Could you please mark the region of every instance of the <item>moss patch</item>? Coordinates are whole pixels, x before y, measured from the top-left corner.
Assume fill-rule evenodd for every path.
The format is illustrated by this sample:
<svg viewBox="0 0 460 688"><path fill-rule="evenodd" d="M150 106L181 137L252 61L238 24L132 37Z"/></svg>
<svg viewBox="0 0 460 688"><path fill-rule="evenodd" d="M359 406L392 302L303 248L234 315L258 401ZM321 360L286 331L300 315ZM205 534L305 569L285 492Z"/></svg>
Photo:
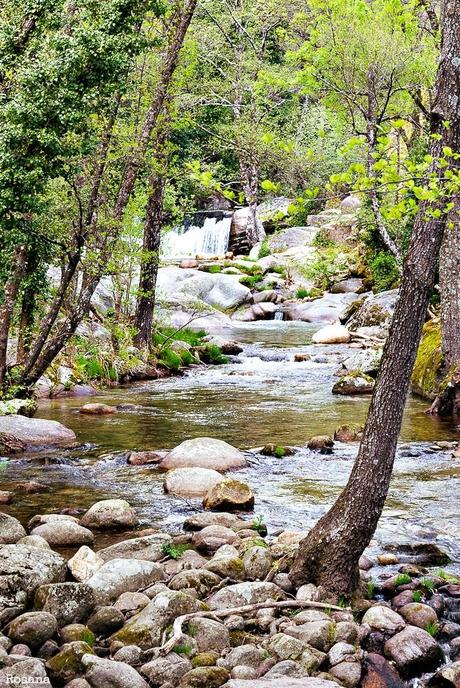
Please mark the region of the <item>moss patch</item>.
<svg viewBox="0 0 460 688"><path fill-rule="evenodd" d="M437 396L442 379L442 370L444 362L444 358L441 346L441 328L440 323L435 323L431 321L425 324L414 367L411 382L413 391L424 398L432 400Z"/></svg>

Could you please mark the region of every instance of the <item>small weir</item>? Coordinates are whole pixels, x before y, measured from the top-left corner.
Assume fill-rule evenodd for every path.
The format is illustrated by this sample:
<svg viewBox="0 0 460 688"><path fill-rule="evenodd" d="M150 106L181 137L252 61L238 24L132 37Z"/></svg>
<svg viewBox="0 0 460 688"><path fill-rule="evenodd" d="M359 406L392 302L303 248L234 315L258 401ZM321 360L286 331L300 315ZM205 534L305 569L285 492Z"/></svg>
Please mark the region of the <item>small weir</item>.
<svg viewBox="0 0 460 688"><path fill-rule="evenodd" d="M233 213L228 211L206 211L196 213L185 221L183 225L165 235L162 245L163 259L175 260L187 257L200 256L204 257L217 256L224 256L228 248L232 217Z"/></svg>

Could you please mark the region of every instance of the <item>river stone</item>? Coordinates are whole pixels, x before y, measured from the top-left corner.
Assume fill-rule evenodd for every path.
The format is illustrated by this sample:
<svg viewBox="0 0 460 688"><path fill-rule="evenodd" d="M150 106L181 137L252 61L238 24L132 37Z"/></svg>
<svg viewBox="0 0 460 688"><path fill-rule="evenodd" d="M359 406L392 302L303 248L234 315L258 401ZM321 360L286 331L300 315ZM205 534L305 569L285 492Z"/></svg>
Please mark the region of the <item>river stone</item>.
<svg viewBox="0 0 460 688"><path fill-rule="evenodd" d="M334 440L341 442L357 442L361 441L363 429L363 426L359 426L358 424L341 425L335 430L334 435ZM366 567L360 566L361 569ZM365 559L361 558L363 561Z"/></svg>
<svg viewBox="0 0 460 688"><path fill-rule="evenodd" d="M0 416L0 451L8 453L3 446L2 439L3 434L7 435L20 445L26 448L34 448L52 446L63 446L72 444L76 441L76 436L74 432L58 422L50 420L27 418L23 416L15 415L10 416Z"/></svg>
<svg viewBox="0 0 460 688"><path fill-rule="evenodd" d="M123 662L132 666L141 666L143 659L143 653L141 649L135 645L131 645L120 648L113 656L113 659L116 661Z"/></svg>
<svg viewBox="0 0 460 688"><path fill-rule="evenodd" d="M243 468L247 466L247 462L244 454L234 447L224 441L217 439L205 437L201 437L185 441L170 451L160 465L160 468L168 470L178 468L187 468L194 467L203 468L221 471Z"/></svg>
<svg viewBox="0 0 460 688"><path fill-rule="evenodd" d="M185 632L193 638L197 645L198 652L216 651L221 654L225 649L230 647L230 637L229 632L224 624L214 620L198 617L187 624Z"/></svg>
<svg viewBox="0 0 460 688"><path fill-rule="evenodd" d="M428 685L437 688L458 688L460 685L460 661L456 661L451 664L444 667L437 672L429 681Z"/></svg>
<svg viewBox="0 0 460 688"><path fill-rule="evenodd" d="M222 686L222 688L337 688L337 682L313 677L301 677L301 678L281 676L277 677L262 678L254 680L232 679Z"/></svg>
<svg viewBox="0 0 460 688"><path fill-rule="evenodd" d="M225 656L224 663L225 667L231 670L232 669L237 666L248 666L254 668L258 668L263 658L262 652L257 646L250 644L242 645L234 648Z"/></svg>
<svg viewBox="0 0 460 688"><path fill-rule="evenodd" d="M138 519L134 510L127 501L120 499L109 499L100 501L91 506L81 519L81 523L84 527L99 529L115 529L131 528L138 525Z"/></svg>
<svg viewBox="0 0 460 688"><path fill-rule="evenodd" d="M246 550L243 557L243 563L246 574L246 578L249 580L264 580L271 569L273 561L269 549L261 546L254 546Z"/></svg>
<svg viewBox="0 0 460 688"><path fill-rule="evenodd" d="M429 605L418 603L410 603L400 608L399 612L408 624L413 626L417 626L425 629L428 625L438 624L438 618L436 612Z"/></svg>
<svg viewBox="0 0 460 688"><path fill-rule="evenodd" d="M94 607L95 601L95 597L92 588L86 584L69 582L44 585L39 587L35 594L34 604L35 608L48 612L56 618L59 627L79 622L88 617Z"/></svg>
<svg viewBox="0 0 460 688"><path fill-rule="evenodd" d="M345 688L354 688L359 685L361 677L362 670L360 662L357 659L353 661L344 661L335 665L328 670L328 673L339 681L341 685L345 686Z"/></svg>
<svg viewBox="0 0 460 688"><path fill-rule="evenodd" d="M377 327L380 333L385 334L388 330L394 310L398 295L398 290L394 289L376 294L372 294L365 298L362 304L351 317L347 324L348 330L355 331L363 327Z"/></svg>
<svg viewBox="0 0 460 688"><path fill-rule="evenodd" d="M332 393L339 395L350 395L371 394L374 388L375 382L371 377L360 371L355 371L342 377L332 386Z"/></svg>
<svg viewBox="0 0 460 688"><path fill-rule="evenodd" d="M82 664L85 669L85 677L92 688L149 688L147 683L134 668L125 663L98 657L92 654L85 654L82 659Z"/></svg>
<svg viewBox="0 0 460 688"><path fill-rule="evenodd" d="M138 465L155 464L160 463L164 459L165 455L163 452L151 451L134 451L129 454L127 462L131 465L140 466Z"/></svg>
<svg viewBox="0 0 460 688"><path fill-rule="evenodd" d="M203 468L182 468L169 471L166 476L164 483L164 488L167 493L180 496L198 497L202 497L207 494L210 489L222 480L222 475L214 470Z"/></svg>
<svg viewBox="0 0 460 688"><path fill-rule="evenodd" d="M46 540L42 537L38 535L30 535L24 537L17 541L17 544L19 544L37 548L42 549L51 550L50 546Z"/></svg>
<svg viewBox="0 0 460 688"><path fill-rule="evenodd" d="M84 405L79 409L79 413L83 414L94 415L108 415L117 413L117 407L108 405L101 403L89 403Z"/></svg>
<svg viewBox="0 0 460 688"><path fill-rule="evenodd" d="M432 670L443 661L443 653L441 648L434 638L424 630L414 626L408 626L395 635L386 642L384 647L385 655L394 662L399 671L406 677L413 676L425 670Z"/></svg>
<svg viewBox="0 0 460 688"><path fill-rule="evenodd" d="M38 526L32 531L32 535L36 535L40 536L48 542L48 544L54 547L71 547L79 545L86 545L94 543L94 537L91 531L70 520L63 520L59 522L51 522Z"/></svg>
<svg viewBox="0 0 460 688"><path fill-rule="evenodd" d="M85 668L81 660L85 655L94 653L87 643L80 641L75 641L62 646L59 652L47 661L45 666L52 680L60 685L68 682L81 676L84 672Z"/></svg>
<svg viewBox="0 0 460 688"><path fill-rule="evenodd" d="M248 485L240 480L231 479L222 480L210 488L203 501L203 505L205 509L216 510L252 510L254 506L254 494Z"/></svg>
<svg viewBox="0 0 460 688"><path fill-rule="evenodd" d="M108 561L114 559L136 559L154 562L158 561L164 557L163 546L167 543L172 543L172 537L166 534L159 533L136 538L128 539L98 551L97 554L103 561Z"/></svg>
<svg viewBox="0 0 460 688"><path fill-rule="evenodd" d="M370 375L376 374L379 368L383 350L382 348L369 348L364 350L355 352L350 356L345 359L342 363L342 366L349 371L359 370L364 373Z"/></svg>
<svg viewBox="0 0 460 688"><path fill-rule="evenodd" d="M146 676L150 683L155 686L160 686L168 682L175 686L182 677L185 674L192 670L192 663L184 656L172 652L163 657L159 657L143 665L140 670L143 675Z"/></svg>
<svg viewBox="0 0 460 688"><path fill-rule="evenodd" d="M186 518L183 525L185 530L200 530L210 525L221 525L230 528L237 529L241 527L247 527L248 523L242 520L237 516L235 514L222 512L223 513L216 513L202 512Z"/></svg>
<svg viewBox="0 0 460 688"><path fill-rule="evenodd" d="M268 582L244 582L228 586L214 593L206 602L212 610L231 608L251 604L269 601L277 601L285 599L285 595L282 590L272 583Z"/></svg>
<svg viewBox="0 0 460 688"><path fill-rule="evenodd" d="M374 653L368 653L365 662L365 668L366 672L362 682L362 688L404 688L404 684L395 668L382 656Z"/></svg>
<svg viewBox="0 0 460 688"><path fill-rule="evenodd" d="M335 324L327 325L312 335L312 342L316 344L327 344L348 343L352 337L346 327L338 323Z"/></svg>
<svg viewBox="0 0 460 688"><path fill-rule="evenodd" d="M219 549L222 545L231 544L238 538L237 534L232 530L223 526L209 526L195 533L192 538L192 543L198 550L206 552L213 552Z"/></svg>
<svg viewBox="0 0 460 688"><path fill-rule="evenodd" d="M237 553L235 555L231 554L220 554L220 548L211 560L204 564L204 568L224 578L230 578L234 580L244 580L245 576L245 571L243 562L239 557Z"/></svg>
<svg viewBox="0 0 460 688"><path fill-rule="evenodd" d="M388 607L381 605L375 605L368 609L362 618L362 624L368 624L372 630L379 631L383 633L392 634L396 633L404 628L405 624L404 619L399 614Z"/></svg>
<svg viewBox="0 0 460 688"><path fill-rule="evenodd" d="M179 688L220 688L221 685L226 682L229 677L229 673L224 667L211 666L207 667L198 667L193 669L182 677L179 683Z"/></svg>
<svg viewBox="0 0 460 688"><path fill-rule="evenodd" d="M37 514L31 518L28 523L28 528L33 529L41 525L51 523L58 524L63 521L69 521L77 524L81 523L79 519L73 516L65 514Z"/></svg>
<svg viewBox="0 0 460 688"><path fill-rule="evenodd" d="M8 635L14 643L23 643L33 648L38 648L47 640L53 637L56 632L58 627L56 619L52 614L45 612L29 612L19 616L10 623L8 627Z"/></svg>
<svg viewBox="0 0 460 688"><path fill-rule="evenodd" d="M343 294L348 293L360 293L363 289L363 280L360 278L349 278L340 281L333 284L331 288L331 293L339 293Z"/></svg>
<svg viewBox="0 0 460 688"><path fill-rule="evenodd" d="M84 583L101 568L104 563L102 557L87 546L82 546L67 563L69 569L75 579L80 582Z"/></svg>
<svg viewBox="0 0 460 688"><path fill-rule="evenodd" d="M146 588L154 583L163 581L165 577L164 571L160 565L153 562L127 558L125 559L114 559L107 562L87 581L87 585L93 590L97 604L101 605L113 602L124 592L135 592L142 588Z"/></svg>
<svg viewBox="0 0 460 688"><path fill-rule="evenodd" d="M26 535L26 531L17 519L0 511L0 544L6 545L15 543Z"/></svg>
<svg viewBox="0 0 460 688"><path fill-rule="evenodd" d="M66 564L64 559L54 552L23 545L2 545L0 549L0 622L7 622L12 616L16 616L23 610L37 588L41 585L65 580Z"/></svg>
<svg viewBox="0 0 460 688"><path fill-rule="evenodd" d="M203 604L186 593L165 589L156 595L144 609L127 622L123 628L111 636L111 641L117 641L124 645L136 644L144 650L160 645L164 629L174 621L178 616L207 609Z"/></svg>
<svg viewBox="0 0 460 688"><path fill-rule="evenodd" d="M87 623L88 626L93 633L97 636L107 636L117 631L123 627L125 621L124 614L114 606L101 606L92 614Z"/></svg>
<svg viewBox="0 0 460 688"><path fill-rule="evenodd" d="M173 577L169 584L170 589L175 590L182 590L185 592L189 589L195 590L198 598L200 599L208 595L211 590L221 582L220 577L210 571L203 569L191 569L180 572Z"/></svg>
<svg viewBox="0 0 460 688"><path fill-rule="evenodd" d="M16 662L15 664L0 671L0 688L10 688L14 686L40 685L49 686L51 685L45 669L42 663L37 659L32 658Z"/></svg>
<svg viewBox="0 0 460 688"><path fill-rule="evenodd" d="M284 633L300 640L303 644L307 644L314 648L323 652L327 652L335 640L335 623L329 620L319 620L297 625L289 626L284 629Z"/></svg>
<svg viewBox="0 0 460 688"><path fill-rule="evenodd" d="M94 646L96 640L96 636L89 628L89 627L83 624L70 624L60 629L59 634L62 643L68 643L76 641L80 641L87 642L90 646Z"/></svg>

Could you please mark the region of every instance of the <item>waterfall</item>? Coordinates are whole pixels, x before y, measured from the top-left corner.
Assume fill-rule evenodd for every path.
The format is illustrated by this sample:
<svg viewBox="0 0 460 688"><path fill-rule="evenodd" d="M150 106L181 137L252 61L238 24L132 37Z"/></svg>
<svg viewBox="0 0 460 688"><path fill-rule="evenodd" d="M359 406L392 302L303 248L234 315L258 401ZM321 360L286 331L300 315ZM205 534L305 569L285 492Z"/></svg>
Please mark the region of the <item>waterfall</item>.
<svg viewBox="0 0 460 688"><path fill-rule="evenodd" d="M198 255L207 257L214 256L223 256L226 252L228 247L232 217L233 213L224 211L196 212L191 218L184 221L184 225L171 231L164 236L162 243L162 256L167 259L178 259L186 257L194 257Z"/></svg>

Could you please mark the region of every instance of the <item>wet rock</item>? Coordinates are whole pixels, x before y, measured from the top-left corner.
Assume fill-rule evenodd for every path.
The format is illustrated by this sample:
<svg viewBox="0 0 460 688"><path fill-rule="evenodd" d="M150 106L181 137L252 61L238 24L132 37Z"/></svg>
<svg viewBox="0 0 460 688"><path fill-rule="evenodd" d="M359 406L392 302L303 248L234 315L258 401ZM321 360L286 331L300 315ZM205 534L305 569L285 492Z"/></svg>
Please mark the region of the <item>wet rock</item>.
<svg viewBox="0 0 460 688"><path fill-rule="evenodd" d="M344 395L348 395L371 394L375 383L373 379L360 371L354 371L354 372L343 376L333 385L332 392L333 394Z"/></svg>
<svg viewBox="0 0 460 688"><path fill-rule="evenodd" d="M26 659L4 669L0 673L0 684L1 688L6 688L17 685L41 685L50 686L49 678L43 664L37 659Z"/></svg>
<svg viewBox="0 0 460 688"><path fill-rule="evenodd" d="M351 336L347 328L337 322L336 324L327 325L316 332L312 337L312 342L316 344L326 344L349 343Z"/></svg>
<svg viewBox="0 0 460 688"><path fill-rule="evenodd" d="M94 592L95 599L98 605L107 604L114 601L124 592L135 592L150 585L164 580L165 576L164 572L161 566L154 562L146 561L135 559L114 559L105 563L92 577L88 579L87 584Z"/></svg>
<svg viewBox="0 0 460 688"><path fill-rule="evenodd" d="M94 607L95 601L93 591L87 584L68 582L66 583L57 583L40 586L35 593L34 605L36 609L42 610L51 614L55 617L60 628L61 627L70 624L78 623L89 615Z"/></svg>
<svg viewBox="0 0 460 688"><path fill-rule="evenodd" d="M400 608L399 612L408 624L419 627L424 629L428 626L438 623L438 618L436 613L429 605L418 603L410 603Z"/></svg>
<svg viewBox="0 0 460 688"><path fill-rule="evenodd" d="M9 491L1 490L0 493L0 504L10 504L14 499L14 495L13 493Z"/></svg>
<svg viewBox="0 0 460 688"><path fill-rule="evenodd" d="M282 590L272 583L268 582L244 582L231 585L216 592L206 601L211 609L222 609L229 608L273 600L276 601L285 599L285 595Z"/></svg>
<svg viewBox="0 0 460 688"><path fill-rule="evenodd" d="M173 577L169 584L170 589L175 590L181 590L185 592L189 589L196 591L197 596L199 599L206 597L213 588L220 583L221 579L217 575L206 569L192 569L183 571Z"/></svg>
<svg viewBox="0 0 460 688"><path fill-rule="evenodd" d="M196 618L188 623L186 627L185 632L193 638L197 646L198 652L216 651L219 653L230 647L230 637L229 632L224 624L210 619L202 618Z"/></svg>
<svg viewBox="0 0 460 688"><path fill-rule="evenodd" d="M8 635L11 640L16 643L24 643L33 648L39 648L44 642L53 637L56 632L58 627L56 619L52 614L45 612L29 612L19 616L10 623L8 627Z"/></svg>
<svg viewBox="0 0 460 688"><path fill-rule="evenodd" d="M329 620L321 620L304 623L299 625L289 626L284 629L284 633L293 637L299 640L305 645L307 644L314 648L323 652L327 652L332 645L335 639L335 624Z"/></svg>
<svg viewBox="0 0 460 688"><path fill-rule="evenodd" d="M231 544L238 538L237 534L232 530L223 526L214 525L216 526L208 526L200 531L196 532L193 536L192 543L198 550L206 552L213 552L220 548L222 545Z"/></svg>
<svg viewBox="0 0 460 688"><path fill-rule="evenodd" d="M405 676L413 676L425 670L431 670L440 664L443 658L443 654L441 648L434 638L424 630L414 626L408 626L395 635L386 642L384 648L386 656L393 661L400 672Z"/></svg>
<svg viewBox="0 0 460 688"><path fill-rule="evenodd" d="M104 561L100 556L87 546L82 546L67 563L69 569L75 579L80 582L84 583L102 567Z"/></svg>
<svg viewBox="0 0 460 688"><path fill-rule="evenodd" d="M209 489L203 501L203 505L205 509L216 510L252 510L254 505L254 494L248 485L240 480L230 479L225 479L217 483Z"/></svg>
<svg viewBox="0 0 460 688"><path fill-rule="evenodd" d="M343 425L336 429L334 433L334 440L341 442L357 442L361 441L362 435L363 427L356 424L351 424L349 425Z"/></svg>
<svg viewBox="0 0 460 688"><path fill-rule="evenodd" d="M97 415L107 415L116 414L117 410L116 406L110 406L105 404L99 403L89 403L82 406L79 410L80 414Z"/></svg>
<svg viewBox="0 0 460 688"><path fill-rule="evenodd" d="M237 516L235 514L222 512L223 513L217 513L201 512L188 517L184 520L184 530L199 530L210 525L220 525L237 530L239 527L247 527L247 522L243 521Z"/></svg>
<svg viewBox="0 0 460 688"><path fill-rule="evenodd" d="M65 559L53 552L23 545L2 545L0 549L0 577L1 581L0 594L0 621L4 623L23 610L37 588L41 585L64 580L66 569Z"/></svg>
<svg viewBox="0 0 460 688"><path fill-rule="evenodd" d="M294 361L297 362L306 362L311 360L311 355L307 353L302 353L300 354L295 354L294 357Z"/></svg>
<svg viewBox="0 0 460 688"><path fill-rule="evenodd" d="M332 448L334 444L333 440L330 436L326 435L319 435L311 438L307 443L307 447L312 450L320 450L321 452L325 451L325 450L329 452Z"/></svg>
<svg viewBox="0 0 460 688"><path fill-rule="evenodd" d="M81 659L86 655L94 653L91 648L86 642L77 641L63 645L59 653L48 660L45 665L52 681L60 685L68 682L81 676L86 671Z"/></svg>
<svg viewBox="0 0 460 688"><path fill-rule="evenodd" d="M380 346L379 348L369 348L359 351L354 352L351 356L347 357L342 363L342 366L348 371L353 371L358 370L370 376L375 377L380 365L383 350Z"/></svg>
<svg viewBox="0 0 460 688"><path fill-rule="evenodd" d="M160 468L168 470L178 468L186 468L195 467L223 471L243 468L247 466L247 462L244 454L234 447L224 441L212 438L203 437L184 441L167 454L166 458L160 463Z"/></svg>
<svg viewBox="0 0 460 688"><path fill-rule="evenodd" d="M30 482L21 483L17 485L17 490L26 494L36 494L49 492L52 488L50 486L34 481L28 481Z"/></svg>
<svg viewBox="0 0 460 688"><path fill-rule="evenodd" d="M180 496L199 497L203 497L216 485L222 481L222 475L214 470L203 468L182 468L169 471L165 479L164 488L167 493Z"/></svg>
<svg viewBox="0 0 460 688"><path fill-rule="evenodd" d="M29 529L33 529L41 525L45 524L52 523L58 526L62 521L70 521L76 524L80 523L79 519L74 516L67 514L37 514L30 519L28 523Z"/></svg>
<svg viewBox="0 0 460 688"><path fill-rule="evenodd" d="M173 652L168 654L164 657L160 657L149 662L140 669L141 673L148 679L152 686L160 686L167 682L176 686L180 679L193 668L191 662L187 658Z"/></svg>
<svg viewBox="0 0 460 688"><path fill-rule="evenodd" d="M50 546L57 547L71 547L81 545L88 545L94 543L94 537L91 531L76 523L70 520L63 520L59 522L50 522L39 526L32 531L32 535L38 535L47 541Z"/></svg>
<svg viewBox="0 0 460 688"><path fill-rule="evenodd" d="M78 641L85 642L92 647L93 647L96 640L94 633L84 624L71 624L61 628L59 632L62 643L68 643Z"/></svg>
<svg viewBox="0 0 460 688"><path fill-rule="evenodd" d="M273 562L272 557L267 547L255 546L246 550L243 557L243 563L246 574L246 578L249 580L264 580L271 568Z"/></svg>
<svg viewBox="0 0 460 688"><path fill-rule="evenodd" d="M108 561L114 559L137 559L147 561L155 562L164 558L163 546L167 543L171 543L172 539L168 534L159 533L136 538L128 539L98 551L97 554L103 561Z"/></svg>
<svg viewBox="0 0 460 688"><path fill-rule="evenodd" d="M104 530L105 529L115 529L132 528L138 525L138 519L134 510L127 501L120 499L109 499L100 501L91 506L89 510L82 516L81 523L84 527Z"/></svg>
<svg viewBox="0 0 460 688"><path fill-rule="evenodd" d="M437 688L458 688L460 685L460 660L440 669L429 681L427 685Z"/></svg>
<svg viewBox="0 0 460 688"><path fill-rule="evenodd" d="M26 531L17 519L7 514L0 512L0 544L13 544L26 535Z"/></svg>
<svg viewBox="0 0 460 688"><path fill-rule="evenodd" d="M390 565L394 565L399 563L399 559L398 558L395 554L391 553L385 553L378 555L377 559L380 564L384 566Z"/></svg>
<svg viewBox="0 0 460 688"><path fill-rule="evenodd" d="M136 644L143 649L148 649L158 646L161 642L164 629L174 621L177 616L203 610L205 605L186 593L164 589L158 593L144 609L127 622L123 628L115 633L111 638L112 641L118 641L124 645Z"/></svg>
<svg viewBox="0 0 460 688"><path fill-rule="evenodd" d="M114 606L102 606L95 611L88 620L87 624L91 631L98 637L111 635L123 627L125 620L123 612Z"/></svg>
<svg viewBox="0 0 460 688"><path fill-rule="evenodd" d="M362 624L368 624L371 629L383 632L384 633L394 634L403 629L405 625L404 619L397 613L388 607L381 605L374 605L366 612L362 620Z"/></svg>
<svg viewBox="0 0 460 688"><path fill-rule="evenodd" d="M34 448L54 446L64 446L75 443L76 437L75 433L58 422L49 420L30 418L18 415L12 416L0 416L0 449L2 453L15 453L26 448Z"/></svg>
<svg viewBox="0 0 460 688"><path fill-rule="evenodd" d="M362 688L404 688L404 684L399 676L398 672L394 668L385 658L378 654L373 653L369 653L366 658L365 667L365 674L363 679Z"/></svg>
<svg viewBox="0 0 460 688"><path fill-rule="evenodd" d="M148 688L148 684L134 668L125 663L112 660L104 659L89 654L83 656L82 663L85 669L85 677L92 688L132 688Z"/></svg>
<svg viewBox="0 0 460 688"><path fill-rule="evenodd" d="M229 678L229 674L227 670L222 667L198 667L193 669L182 677L178 684L180 688L218 688L224 684Z"/></svg>
<svg viewBox="0 0 460 688"><path fill-rule="evenodd" d="M128 464L137 466L141 465L156 464L160 463L165 457L165 455L163 452L149 451L134 451L136 452L131 452L127 460Z"/></svg>

